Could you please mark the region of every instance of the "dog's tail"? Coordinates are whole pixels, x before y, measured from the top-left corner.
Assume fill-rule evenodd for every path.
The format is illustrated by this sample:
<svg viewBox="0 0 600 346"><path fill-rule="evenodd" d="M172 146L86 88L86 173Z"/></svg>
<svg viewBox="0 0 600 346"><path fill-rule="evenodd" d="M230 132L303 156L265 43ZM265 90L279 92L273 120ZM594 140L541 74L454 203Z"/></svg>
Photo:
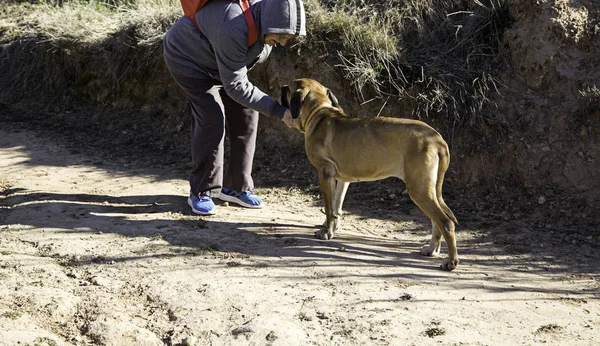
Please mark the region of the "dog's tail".
<svg viewBox="0 0 600 346"><path fill-rule="evenodd" d="M442 150L438 152L438 159L439 157L438 168L436 186L436 193L438 202L440 206L444 212L454 223L459 224L453 212L447 205L444 200L442 196L442 188L445 175L450 163L450 155L449 150L447 144L443 143Z"/></svg>

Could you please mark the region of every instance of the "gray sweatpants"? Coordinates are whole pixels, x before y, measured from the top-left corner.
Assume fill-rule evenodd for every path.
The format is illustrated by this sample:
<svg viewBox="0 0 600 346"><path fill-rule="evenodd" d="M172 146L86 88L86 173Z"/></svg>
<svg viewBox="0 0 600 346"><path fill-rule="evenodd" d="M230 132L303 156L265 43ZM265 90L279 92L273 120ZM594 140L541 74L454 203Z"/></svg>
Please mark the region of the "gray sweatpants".
<svg viewBox="0 0 600 346"><path fill-rule="evenodd" d="M196 195L201 194L217 197L222 187L238 191L254 190L253 180L251 175L257 135L259 115L257 111L246 108L231 99L226 93L223 87L218 81L192 78L172 74L173 78L185 93L191 113L191 150L193 167L189 178L191 193ZM225 150L224 141L227 135L229 142L229 157L227 174L224 175L224 158Z"/></svg>

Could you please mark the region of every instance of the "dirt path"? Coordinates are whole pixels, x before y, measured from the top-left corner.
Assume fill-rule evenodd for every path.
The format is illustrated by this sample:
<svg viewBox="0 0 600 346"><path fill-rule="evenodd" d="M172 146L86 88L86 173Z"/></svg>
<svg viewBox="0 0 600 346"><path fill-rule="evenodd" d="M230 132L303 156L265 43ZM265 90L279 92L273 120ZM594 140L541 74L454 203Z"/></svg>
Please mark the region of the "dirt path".
<svg viewBox="0 0 600 346"><path fill-rule="evenodd" d="M438 269L441 259L421 257L419 250L429 237L429 226L418 212L407 215L390 207L389 217L379 218L351 213L346 216L344 232L330 242L314 239L315 225L323 222L318 199L284 188L257 190L269 206L259 211L221 205L217 216L205 218L190 214L186 202L187 184L182 173L142 168L76 153L41 135L0 124L0 345L538 345L600 345L600 311L597 248L577 241L565 245L539 240L526 224L494 225L499 233L470 227L468 221L458 226L459 253L463 263L451 274Z"/></svg>

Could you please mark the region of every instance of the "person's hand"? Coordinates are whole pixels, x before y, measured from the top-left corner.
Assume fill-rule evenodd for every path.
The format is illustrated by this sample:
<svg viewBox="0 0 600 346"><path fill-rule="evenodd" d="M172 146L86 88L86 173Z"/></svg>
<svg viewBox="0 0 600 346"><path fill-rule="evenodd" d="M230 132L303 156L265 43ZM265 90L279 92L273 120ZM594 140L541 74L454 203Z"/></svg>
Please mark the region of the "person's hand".
<svg viewBox="0 0 600 346"><path fill-rule="evenodd" d="M290 128L294 127L293 124L293 119L291 113L292 112L288 109L287 109L284 114L282 121Z"/></svg>

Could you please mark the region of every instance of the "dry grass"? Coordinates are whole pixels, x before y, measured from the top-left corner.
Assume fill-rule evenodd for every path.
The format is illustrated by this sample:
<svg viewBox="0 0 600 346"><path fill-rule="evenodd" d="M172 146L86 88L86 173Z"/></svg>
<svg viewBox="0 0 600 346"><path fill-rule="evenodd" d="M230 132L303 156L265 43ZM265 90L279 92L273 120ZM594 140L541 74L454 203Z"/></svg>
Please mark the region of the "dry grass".
<svg viewBox="0 0 600 346"><path fill-rule="evenodd" d="M17 2L9 2L2 12L2 29L4 33L1 40L0 58L3 63L3 71L13 85L27 92L38 95L42 92L55 93L65 87L80 86L98 89L100 95L118 94L123 81L144 79L157 66L162 63L161 44L166 28L179 17L180 6L177 0L139 0L134 2L116 4L107 2L67 1L57 3L50 1L33 4Z"/></svg>
<svg viewBox="0 0 600 346"><path fill-rule="evenodd" d="M492 105L491 97L499 92L499 82L496 76L506 65L503 60L501 40L502 32L510 22L506 1L495 0L483 2L445 1L434 0L424 1L394 1L390 2L377 0L365 2L355 1L342 1L343 5L336 4L331 8L346 10L354 6L356 14L364 13L363 18L368 18L369 26L380 30L385 37L394 37L372 50L379 54L371 54L365 49L343 50L339 55L349 80L357 81L358 90L369 84L381 99L387 96L413 99L414 115L421 118L439 117L442 123L467 124L472 126L485 121L482 111L486 106ZM344 42L356 42L356 36L344 35ZM361 47L360 43L350 43L345 46ZM380 49L387 53L381 54Z"/></svg>

